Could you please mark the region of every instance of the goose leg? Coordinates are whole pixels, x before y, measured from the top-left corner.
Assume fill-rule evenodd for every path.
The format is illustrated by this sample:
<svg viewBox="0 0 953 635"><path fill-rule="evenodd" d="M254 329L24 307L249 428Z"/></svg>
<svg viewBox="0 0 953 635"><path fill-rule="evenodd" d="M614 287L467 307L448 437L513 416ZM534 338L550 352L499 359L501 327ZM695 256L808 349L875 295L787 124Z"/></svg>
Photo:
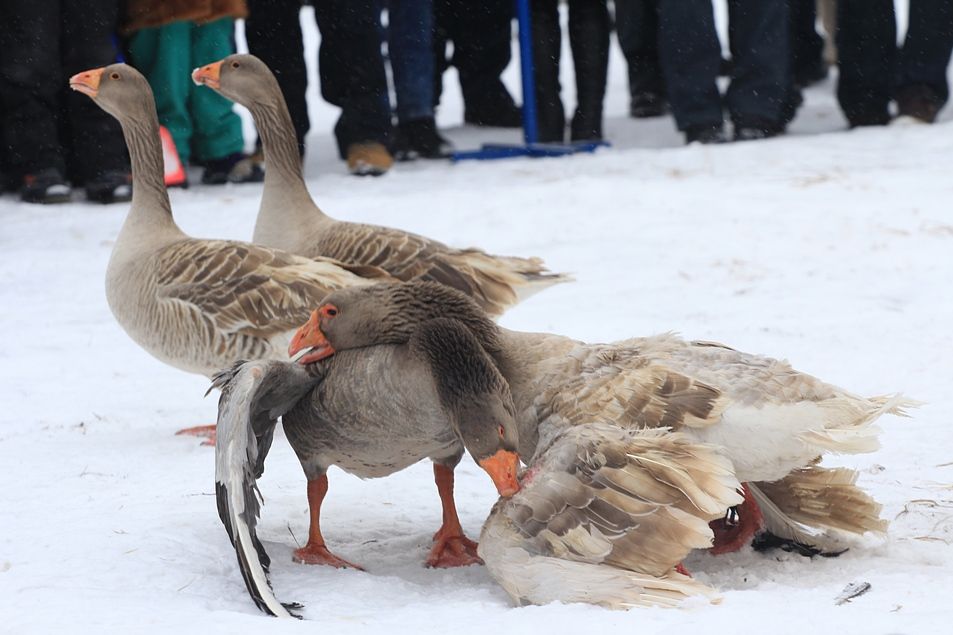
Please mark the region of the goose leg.
<svg viewBox="0 0 953 635"><path fill-rule="evenodd" d="M327 565L339 568L352 568L364 571L362 567L338 557L331 553L326 546L320 527L320 509L328 488L328 480L325 474L318 478L308 481L307 490L310 514L310 523L308 541L305 546L294 551L293 560L298 563Z"/></svg>
<svg viewBox="0 0 953 635"><path fill-rule="evenodd" d="M750 541L754 534L763 527L763 515L751 494L747 484L742 484L744 500L741 504L729 511L725 518L710 522L710 526L714 533L714 545L708 551L712 554L717 555L737 551Z"/></svg>
<svg viewBox="0 0 953 635"><path fill-rule="evenodd" d="M179 430L174 434L179 435L188 435L200 437L205 437L201 445L206 446L214 446L216 439L216 424L211 425L197 426Z"/></svg>
<svg viewBox="0 0 953 635"><path fill-rule="evenodd" d="M454 473L453 469L434 462L434 475L443 510L443 524L433 537L434 543L426 563L428 567L445 568L463 566L474 564L484 564L477 554L477 543L467 538L464 534L457 513L453 496Z"/></svg>

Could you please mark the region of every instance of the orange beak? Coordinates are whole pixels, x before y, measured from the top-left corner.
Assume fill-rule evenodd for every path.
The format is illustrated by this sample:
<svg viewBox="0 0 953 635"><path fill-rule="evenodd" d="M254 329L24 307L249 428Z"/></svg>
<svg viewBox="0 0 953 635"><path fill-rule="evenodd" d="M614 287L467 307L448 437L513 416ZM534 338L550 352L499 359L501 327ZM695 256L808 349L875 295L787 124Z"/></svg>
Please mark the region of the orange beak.
<svg viewBox="0 0 953 635"><path fill-rule="evenodd" d="M312 313L308 322L297 330L289 346L288 352L290 357L307 348L313 349L297 361L302 364L310 363L332 356L335 352L320 328L319 313L316 309Z"/></svg>
<svg viewBox="0 0 953 635"><path fill-rule="evenodd" d="M198 85L205 85L217 91L220 87L220 76L222 61L218 61L199 68L194 69L191 75L194 83Z"/></svg>
<svg viewBox="0 0 953 635"><path fill-rule="evenodd" d="M509 497L520 491L520 485L516 477L519 464L519 457L514 451L499 450L493 456L479 461L480 466L488 473L496 486L500 495L504 497Z"/></svg>
<svg viewBox="0 0 953 635"><path fill-rule="evenodd" d="M102 78L103 68L98 68L74 74L70 79L69 84L70 88L85 94L93 98L97 96L100 83Z"/></svg>

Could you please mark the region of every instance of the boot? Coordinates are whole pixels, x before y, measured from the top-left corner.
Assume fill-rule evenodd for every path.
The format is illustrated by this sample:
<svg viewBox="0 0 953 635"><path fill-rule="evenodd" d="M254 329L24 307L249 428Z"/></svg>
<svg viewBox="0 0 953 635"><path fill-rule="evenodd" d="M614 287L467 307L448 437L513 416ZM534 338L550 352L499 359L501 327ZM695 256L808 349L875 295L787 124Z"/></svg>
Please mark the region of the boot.
<svg viewBox="0 0 953 635"><path fill-rule="evenodd" d="M602 141L603 102L606 88L610 29L608 12L605 0L571 0L569 26L570 43L574 62L577 92L577 105L571 124L571 141Z"/></svg>
<svg viewBox="0 0 953 635"><path fill-rule="evenodd" d="M535 71L535 90L539 143L563 143L565 139L565 114L560 97L559 66L561 47L561 34L559 20L558 4L556 0L532 0L531 11L532 54Z"/></svg>

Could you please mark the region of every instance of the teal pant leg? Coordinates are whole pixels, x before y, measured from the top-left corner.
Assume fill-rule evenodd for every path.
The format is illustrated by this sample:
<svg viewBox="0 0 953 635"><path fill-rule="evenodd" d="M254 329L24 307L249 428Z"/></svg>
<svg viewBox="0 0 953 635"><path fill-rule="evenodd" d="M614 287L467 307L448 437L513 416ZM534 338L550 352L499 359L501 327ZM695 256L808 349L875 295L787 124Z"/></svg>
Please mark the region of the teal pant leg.
<svg viewBox="0 0 953 635"><path fill-rule="evenodd" d="M130 45L131 62L147 77L154 93L159 120L170 132L182 162L187 163L191 154L190 150L193 136L193 119L190 113L189 97L192 91L191 70L191 30L194 25L190 22L178 22L167 25L140 30L133 35Z"/></svg>
<svg viewBox="0 0 953 635"><path fill-rule="evenodd" d="M192 86L189 102L189 107L195 127L191 145L198 160L218 159L243 150L244 146L240 117L234 112L232 102L206 87ZM224 18L207 24L193 26L192 35L192 67L198 67L219 60L235 52L234 47L234 19Z"/></svg>

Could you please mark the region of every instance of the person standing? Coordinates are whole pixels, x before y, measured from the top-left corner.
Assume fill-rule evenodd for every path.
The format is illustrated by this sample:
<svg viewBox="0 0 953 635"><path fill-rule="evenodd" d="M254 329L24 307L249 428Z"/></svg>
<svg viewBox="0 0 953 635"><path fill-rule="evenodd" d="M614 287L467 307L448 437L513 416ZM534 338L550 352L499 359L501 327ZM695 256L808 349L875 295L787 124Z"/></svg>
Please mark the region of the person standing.
<svg viewBox="0 0 953 635"><path fill-rule="evenodd" d="M244 0L128 0L122 31L130 35L128 47L131 63L141 71L152 87L160 123L168 129L182 164L193 162L204 166L202 184L261 182L264 177L261 167L243 154L244 142L240 117L235 113L231 102L215 92L197 88L189 77L192 69L223 58L235 52L234 37L234 19L244 17L247 11Z"/></svg>
<svg viewBox="0 0 953 635"><path fill-rule="evenodd" d="M900 68L895 95L899 115L906 116L925 123L934 123L939 112L950 98L947 71L953 51L953 0L911 0L909 7L909 25L900 56Z"/></svg>
<svg viewBox="0 0 953 635"><path fill-rule="evenodd" d="M433 28L433 0L389 0L387 33L388 55L393 75L396 103L397 126L394 143L394 155L399 160L412 160L419 157L432 159L449 157L453 150L452 144L438 133L435 120Z"/></svg>
<svg viewBox="0 0 953 635"><path fill-rule="evenodd" d="M433 41L436 64L434 76L435 87L434 94L438 103L442 89L442 75L451 64L457 69L464 103L464 120L467 124L495 127L522 127L522 115L500 78L511 59L513 0L434 0L434 34ZM448 42L453 43L453 56L448 60L446 50Z"/></svg>
<svg viewBox="0 0 953 635"><path fill-rule="evenodd" d="M391 111L383 58L379 0L318 0L314 2L315 17L321 36L319 55L319 75L322 95L326 101L341 108L341 114L334 128L339 156L346 161L350 172L357 176L385 174L394 162L389 147L392 135ZM306 135L310 127L306 99L307 75L299 17L302 0L249 0L245 32L250 52L262 59L273 71L287 103L296 132L300 151L304 153Z"/></svg>
<svg viewBox="0 0 953 635"><path fill-rule="evenodd" d="M570 141L600 141L603 137L603 106L607 76L609 41L609 17L605 0L569 0L569 35L575 73L577 105L570 123ZM561 28L557 0L531 0L531 15L532 50L536 84L536 98L539 141L545 143L564 143L566 134L566 120L560 93L559 71L561 52Z"/></svg>
<svg viewBox="0 0 953 635"><path fill-rule="evenodd" d="M953 3L948 0L911 0L909 4L909 25L901 51L896 48L896 17L892 0L838 0L837 20L840 79L838 86L838 100L851 127L888 124L891 119L889 103L896 98L899 113L927 123L932 123L950 95L946 71L953 49Z"/></svg>
<svg viewBox="0 0 953 635"><path fill-rule="evenodd" d="M716 143L725 141L723 110L727 110L733 123L735 140L761 139L782 134L793 116L796 102L791 70L789 10L788 0L728 0L729 42L732 60L730 85L723 99L716 83L721 63L721 47L716 33L711 0L659 0L659 52L668 98L679 129L685 134L686 142Z"/></svg>
<svg viewBox="0 0 953 635"><path fill-rule="evenodd" d="M84 186L88 200L103 203L131 200L131 185L129 162L121 131L116 121L85 96L68 89L68 78L75 73L116 62L117 53L113 38L118 18L117 0L3 0L0 4L0 140L6 170L22 201L33 203L58 203L70 200L71 184Z"/></svg>
<svg viewBox="0 0 953 635"><path fill-rule="evenodd" d="M662 116L669 111L665 90L663 74L659 59L658 46L659 0L615 0L616 29L620 47L627 62L628 80L630 94L629 115L634 118L648 118Z"/></svg>

